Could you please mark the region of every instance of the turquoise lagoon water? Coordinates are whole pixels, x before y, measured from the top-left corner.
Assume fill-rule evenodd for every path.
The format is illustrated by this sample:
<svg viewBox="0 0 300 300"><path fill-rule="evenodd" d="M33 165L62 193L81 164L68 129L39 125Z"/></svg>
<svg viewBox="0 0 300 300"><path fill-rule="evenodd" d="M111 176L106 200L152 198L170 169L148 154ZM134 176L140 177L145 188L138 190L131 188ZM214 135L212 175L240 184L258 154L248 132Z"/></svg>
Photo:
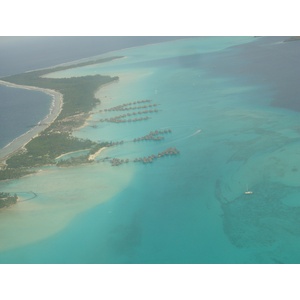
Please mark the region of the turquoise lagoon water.
<svg viewBox="0 0 300 300"><path fill-rule="evenodd" d="M193 38L117 51L113 53L127 57L110 63L84 67L51 74L52 77L77 76L91 74L108 74L120 76L120 81L102 88L96 93L102 102L95 110L87 126L75 132L75 136L103 141L125 141L122 145L112 147L103 151L95 164L71 168L45 168L36 175L17 180L0 183L2 190L20 192L23 201L14 207L1 212L1 245L0 262L5 263L298 263L300 259L300 218L299 113L270 105L275 98L272 82L254 81L253 77L226 75L224 70L216 70L214 55L226 59L230 54L239 57L240 45L245 46L261 42L256 39L245 37L215 37L211 38ZM144 121L118 124L98 121L101 119L117 115L121 112L102 112L107 108L142 99L150 99L157 104L158 112L149 115L150 119ZM131 159L158 153L169 147L176 147L181 155L157 159L152 164L132 163L112 167L105 157ZM147 134L152 130L172 129L162 141L146 141L134 143L133 139ZM238 69L242 60L236 59L234 68ZM253 191L252 195L243 194L247 188ZM32 199L32 193L38 195Z"/></svg>

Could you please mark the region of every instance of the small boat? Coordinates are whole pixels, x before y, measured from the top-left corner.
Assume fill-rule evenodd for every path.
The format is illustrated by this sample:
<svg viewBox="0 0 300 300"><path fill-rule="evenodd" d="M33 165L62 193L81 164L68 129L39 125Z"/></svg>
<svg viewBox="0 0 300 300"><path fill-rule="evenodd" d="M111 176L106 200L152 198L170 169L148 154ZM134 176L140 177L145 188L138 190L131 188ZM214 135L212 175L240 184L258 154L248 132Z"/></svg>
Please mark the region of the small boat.
<svg viewBox="0 0 300 300"><path fill-rule="evenodd" d="M244 194L249 195L253 194L253 191L251 191L248 189L248 185L247 184L247 189L244 193Z"/></svg>

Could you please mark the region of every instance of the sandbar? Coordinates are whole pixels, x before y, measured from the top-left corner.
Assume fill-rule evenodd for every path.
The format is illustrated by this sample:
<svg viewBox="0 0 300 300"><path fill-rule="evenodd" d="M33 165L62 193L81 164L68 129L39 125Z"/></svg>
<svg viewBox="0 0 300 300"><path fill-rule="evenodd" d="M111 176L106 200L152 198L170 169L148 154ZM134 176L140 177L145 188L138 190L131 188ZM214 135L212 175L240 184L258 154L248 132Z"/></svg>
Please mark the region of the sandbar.
<svg viewBox="0 0 300 300"><path fill-rule="evenodd" d="M88 160L92 161L90 160L95 160L95 159L99 154L100 156L100 153L106 149L107 149L107 147L103 147L101 148L95 153L90 155L88 159Z"/></svg>

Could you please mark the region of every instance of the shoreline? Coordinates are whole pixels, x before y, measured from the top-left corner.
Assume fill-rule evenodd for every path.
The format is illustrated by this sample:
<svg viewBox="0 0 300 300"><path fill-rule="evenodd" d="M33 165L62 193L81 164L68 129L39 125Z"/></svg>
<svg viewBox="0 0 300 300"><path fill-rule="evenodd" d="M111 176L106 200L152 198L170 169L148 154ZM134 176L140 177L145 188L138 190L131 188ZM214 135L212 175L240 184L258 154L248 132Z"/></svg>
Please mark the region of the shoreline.
<svg viewBox="0 0 300 300"><path fill-rule="evenodd" d="M35 91L39 91L49 95L52 97L52 101L51 106L49 112L44 119L43 119L35 126L26 132L16 138L9 143L7 145L0 149L0 164L4 164L7 159L13 155L13 154L26 146L26 144L36 137L53 123L62 111L63 101L63 95L55 90L47 89L31 86L23 85L19 85L5 81L0 80L0 85L13 88L17 88Z"/></svg>
<svg viewBox="0 0 300 300"><path fill-rule="evenodd" d="M94 161L96 157L100 155L102 151L105 151L103 150L107 149L107 147L103 147L101 148L96 152L95 153L90 155L88 159L90 161Z"/></svg>
<svg viewBox="0 0 300 300"><path fill-rule="evenodd" d="M78 153L76 152L86 151L90 149L83 149L84 150L69 151L71 152L64 153L55 158L55 160L59 159L64 156L69 154Z"/></svg>
<svg viewBox="0 0 300 300"><path fill-rule="evenodd" d="M53 74L62 72L76 69L77 68L83 68L87 66L100 64L103 65L108 63L112 63L121 60L129 58L126 56L119 57L105 62L97 62L92 64L88 64L94 60L111 58L110 57L106 57L96 58L100 55L96 55L96 56L88 58L81 59L71 62L70 63L72 64L68 65L69 63L65 63L51 67L43 69L38 69L25 72L24 74L32 72L41 71L43 71L49 69L50 72L40 76L42 78L54 78L58 79L65 78L69 78L67 77L55 77L57 76L52 77ZM63 70L50 71L54 68L64 67L69 67ZM85 66L76 66L77 62L78 64L83 63L89 63ZM82 62L80 61L85 60Z"/></svg>
<svg viewBox="0 0 300 300"><path fill-rule="evenodd" d="M114 84L118 83L120 79L118 81L114 81L106 83L102 85L95 91L94 96L94 97L100 101L100 103L95 106L88 114L90 115L86 118L85 123L80 126L74 129L74 131L79 131L84 128L88 126L89 126L89 121L93 120L92 119L92 115L96 113L97 113L97 108L98 110L100 105L101 107L102 103L100 97L97 96L98 93L102 91L102 88L106 88L106 87L111 85Z"/></svg>

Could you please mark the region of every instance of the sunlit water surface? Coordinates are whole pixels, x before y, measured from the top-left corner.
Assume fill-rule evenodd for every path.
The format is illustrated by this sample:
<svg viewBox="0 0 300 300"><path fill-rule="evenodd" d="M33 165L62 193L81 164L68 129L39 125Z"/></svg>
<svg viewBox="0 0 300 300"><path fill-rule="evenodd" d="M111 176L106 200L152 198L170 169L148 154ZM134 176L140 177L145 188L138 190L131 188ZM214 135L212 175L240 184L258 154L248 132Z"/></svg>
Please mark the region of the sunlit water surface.
<svg viewBox="0 0 300 300"><path fill-rule="evenodd" d="M124 143L104 150L94 164L68 168L46 167L36 175L0 183L1 190L19 193L23 201L15 206L0 212L0 262L6 263L300 263L300 171L299 114L291 110L280 109L270 105L275 94L272 84L230 75L226 76L217 70L213 59L205 60L212 53L225 58L231 53L239 57L239 47L234 47L258 42L252 38L236 37L210 38L193 38L113 52L126 57L109 63L95 65L54 73L52 77L79 76L90 74L116 75L121 78L118 82L105 86L96 93L102 104L95 108L87 126L75 132L76 136L97 141L124 141ZM149 98L159 111L148 115L148 120L123 123L100 122L101 119L119 115L124 112L103 112L111 107ZM180 151L179 155L160 158L148 164L130 162L113 168L105 157L134 160L135 158L157 154L170 147L175 147ZM146 136L150 131L172 129L161 141L149 141L133 142L134 138ZM241 60L237 59L233 68L238 69ZM250 195L243 194L247 189L254 192Z"/></svg>

